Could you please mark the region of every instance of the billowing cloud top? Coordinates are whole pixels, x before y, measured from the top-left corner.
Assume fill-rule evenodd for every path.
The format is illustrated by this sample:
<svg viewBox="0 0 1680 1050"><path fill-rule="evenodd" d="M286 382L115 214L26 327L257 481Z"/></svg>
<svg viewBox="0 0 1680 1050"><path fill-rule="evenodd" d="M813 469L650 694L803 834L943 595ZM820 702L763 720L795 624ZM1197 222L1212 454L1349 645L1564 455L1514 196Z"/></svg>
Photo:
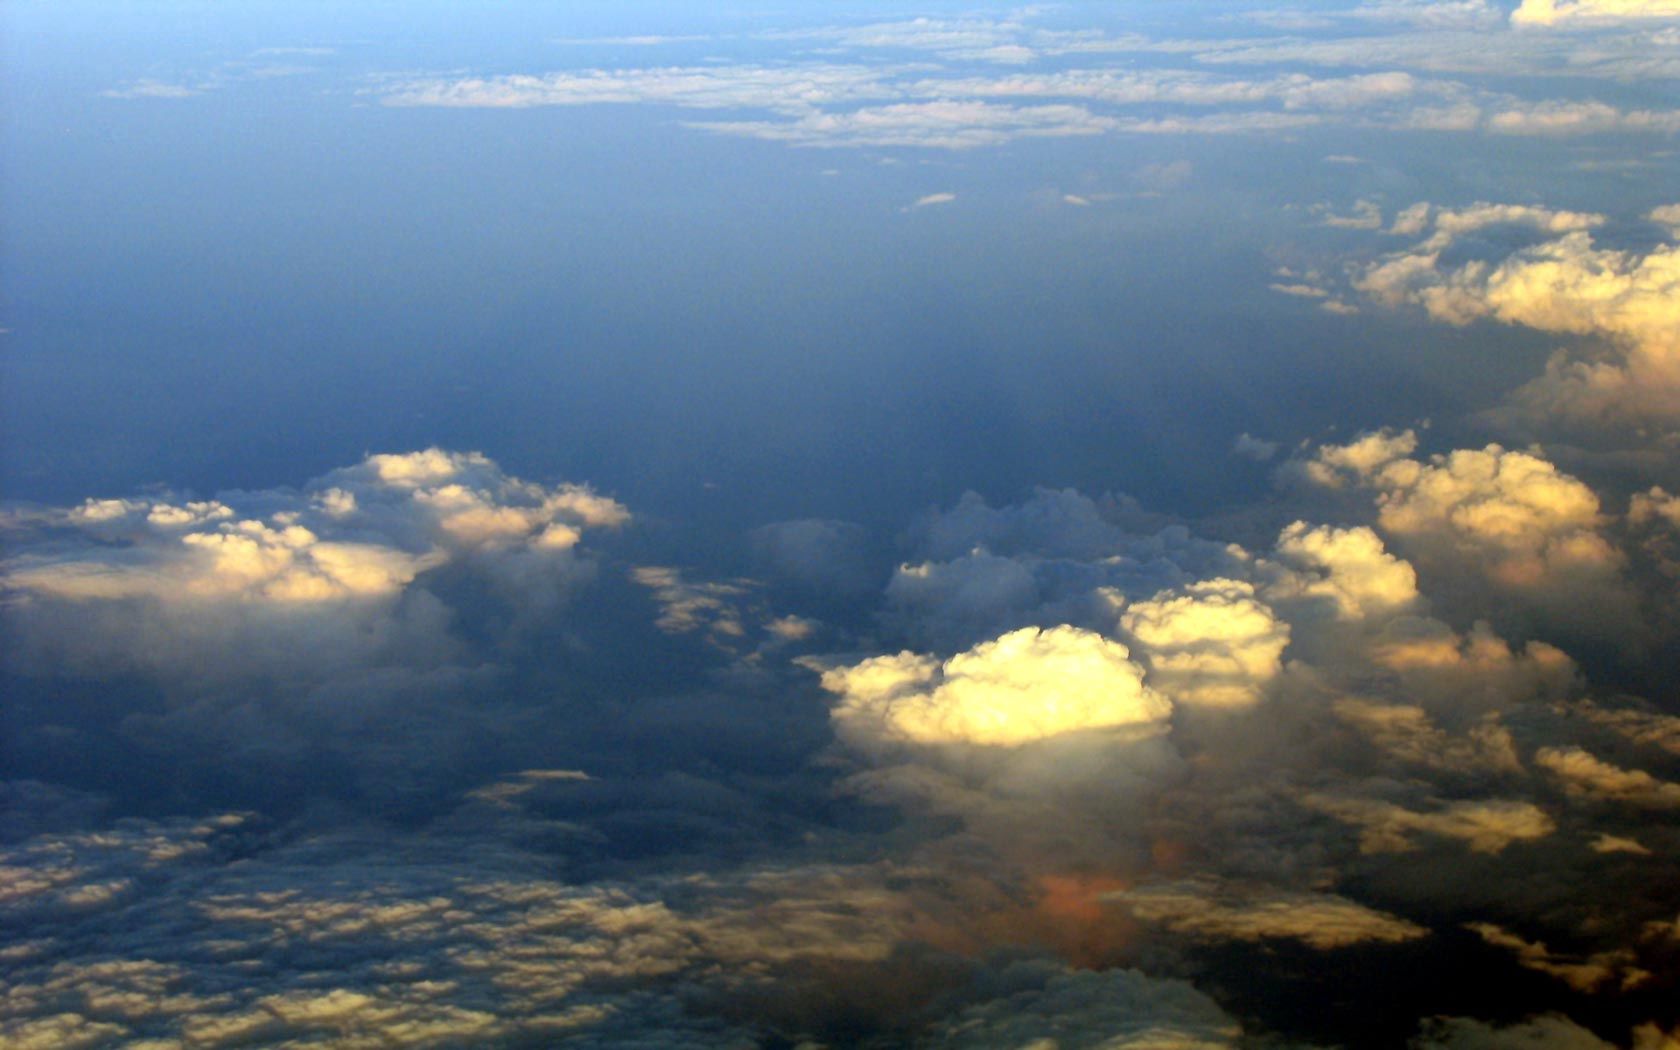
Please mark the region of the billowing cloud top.
<svg viewBox="0 0 1680 1050"><path fill-rule="evenodd" d="M211 501L174 501L164 498L90 500L73 509L13 514L11 526L47 532L51 539L4 564L4 585L23 594L74 600L143 597L170 603L215 600L267 603L302 603L389 597L405 588L419 573L478 551L561 556L576 545L585 529L622 526L630 517L625 507L580 485L547 487L508 476L482 454L446 452L435 448L401 455L373 455L357 466L335 471L297 491L231 493Z"/></svg>
<svg viewBox="0 0 1680 1050"><path fill-rule="evenodd" d="M856 665L829 670L821 677L825 688L841 697L832 714L839 732L847 739L870 748L894 740L920 744L964 743L986 745L1019 744L1087 730L1158 731L1171 712L1171 702L1143 683L1143 670L1131 661L1125 645L1068 625L1045 629L1025 628L976 646L943 662L910 653L872 658Z"/></svg>

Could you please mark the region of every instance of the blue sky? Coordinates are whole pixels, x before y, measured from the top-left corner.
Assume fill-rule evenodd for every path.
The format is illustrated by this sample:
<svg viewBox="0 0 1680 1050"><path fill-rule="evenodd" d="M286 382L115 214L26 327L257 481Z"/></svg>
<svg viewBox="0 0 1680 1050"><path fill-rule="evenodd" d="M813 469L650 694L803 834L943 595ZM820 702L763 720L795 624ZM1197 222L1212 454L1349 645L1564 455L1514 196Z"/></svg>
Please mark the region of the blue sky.
<svg viewBox="0 0 1680 1050"><path fill-rule="evenodd" d="M19 1046L427 1045L1660 1047L1678 1037L1680 718L1672 654L1680 643L1680 193L1680 10L1669 0L1368 0L1364 3L846 6L13 4L4 12L0 192L0 689L0 908L8 917L0 1035Z"/></svg>

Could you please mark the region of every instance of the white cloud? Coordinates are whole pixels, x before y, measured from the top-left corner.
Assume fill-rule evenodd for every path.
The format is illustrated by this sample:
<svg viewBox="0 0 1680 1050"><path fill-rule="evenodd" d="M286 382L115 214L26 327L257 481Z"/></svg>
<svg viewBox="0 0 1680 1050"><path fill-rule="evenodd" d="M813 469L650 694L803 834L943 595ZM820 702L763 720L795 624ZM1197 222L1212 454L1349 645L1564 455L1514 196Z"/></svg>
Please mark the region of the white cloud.
<svg viewBox="0 0 1680 1050"><path fill-rule="evenodd" d="M179 501L163 498L88 501L79 507L17 516L13 553L0 567L0 584L14 598L4 611L25 656L101 669L138 665L170 675L326 675L403 651L442 658L451 648L443 635L449 611L415 583L428 572L453 564L480 574L529 616L551 608L593 571L575 549L585 531L616 528L630 519L625 507L580 485L542 486L507 475L482 454L430 450L400 455L378 455L314 481L303 489L229 493L219 500Z"/></svg>
<svg viewBox="0 0 1680 1050"><path fill-rule="evenodd" d="M1680 0L1523 0L1509 18L1514 25L1549 26L1573 22L1602 23L1649 19L1680 17Z"/></svg>
<svg viewBox="0 0 1680 1050"><path fill-rule="evenodd" d="M1417 245L1365 267L1354 283L1364 293L1387 304L1417 303L1436 319L1460 326L1485 317L1548 332L1591 337L1597 342L1587 357L1558 355L1543 377L1518 393L1520 402L1536 413L1561 413L1586 418L1680 413L1680 343L1673 334L1680 329L1680 246L1663 243L1643 252L1600 248L1590 232L1605 221L1602 216L1529 207L1480 204L1466 210L1437 212L1431 235ZM1518 225L1552 237L1494 258L1443 266L1443 252L1468 234L1494 224ZM1658 223L1667 213L1659 209L1651 218Z"/></svg>
<svg viewBox="0 0 1680 1050"><path fill-rule="evenodd" d="M906 210L951 203L957 199L957 194L948 192L940 192L925 195L914 201Z"/></svg>
<svg viewBox="0 0 1680 1050"><path fill-rule="evenodd" d="M1160 733L1171 711L1171 702L1143 683L1143 673L1123 645L1079 628L1064 626L1044 629L1026 627L943 661L910 653L872 658L854 666L831 669L822 675L823 687L840 697L832 715L842 739L869 751L894 743L929 744L953 743L1008 746L1084 731L1119 731L1133 736Z"/></svg>
<svg viewBox="0 0 1680 1050"><path fill-rule="evenodd" d="M1292 599L1325 604L1335 618L1346 621L1386 618L1422 607L1415 571L1408 563L1388 553L1379 537L1365 526L1345 529L1328 526L1314 526L1298 521L1284 528L1275 547L1280 562L1291 570L1269 582L1266 596L1274 602Z"/></svg>
<svg viewBox="0 0 1680 1050"><path fill-rule="evenodd" d="M1622 575L1625 558L1604 533L1609 522L1592 490L1535 453L1507 450L1496 444L1480 449L1463 449L1421 460L1410 457L1417 441L1411 432L1382 432L1367 435L1346 446L1324 446L1301 468L1307 477L1330 488L1351 484L1374 491L1378 525L1413 561L1443 580L1479 578L1520 599L1544 616L1580 628L1627 629L1633 600Z"/></svg>
<svg viewBox="0 0 1680 1050"><path fill-rule="evenodd" d="M921 147L959 150L1000 145L1021 138L1094 136L1116 128L1116 121L1079 105L1061 104L1014 106L967 99L935 99L865 107L843 112L829 111L811 112L788 120L691 122L689 126L720 133L787 143L807 147Z"/></svg>
<svg viewBox="0 0 1680 1050"><path fill-rule="evenodd" d="M798 113L839 102L889 98L897 93L884 82L882 71L874 67L809 63L792 66L711 66L569 71L537 75L520 74L475 78L416 78L396 81L377 89L384 105L471 108L510 108L645 103L709 109L746 108Z"/></svg>
<svg viewBox="0 0 1680 1050"><path fill-rule="evenodd" d="M1243 708L1259 702L1265 685L1282 671L1281 655L1289 640L1290 627L1277 619L1270 608L1256 599L1253 584L1231 579L1214 579L1193 584L1181 591L1162 591L1149 600L1128 604L1120 616L1120 626L1137 645L1140 658L1148 669L1150 683L1177 703L1196 708Z"/></svg>

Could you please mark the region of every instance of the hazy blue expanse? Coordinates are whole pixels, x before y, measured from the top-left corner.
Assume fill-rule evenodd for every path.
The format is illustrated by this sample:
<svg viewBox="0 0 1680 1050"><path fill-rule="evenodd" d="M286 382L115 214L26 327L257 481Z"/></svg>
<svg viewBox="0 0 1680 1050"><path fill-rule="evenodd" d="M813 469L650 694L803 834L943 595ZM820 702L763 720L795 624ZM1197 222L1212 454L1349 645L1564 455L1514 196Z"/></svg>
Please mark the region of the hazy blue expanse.
<svg viewBox="0 0 1680 1050"><path fill-rule="evenodd" d="M0 1034L5 1046L1668 1047L1680 1033L1680 6L1669 0L1368 0L1364 3L871 4L15 3L0 11Z"/></svg>

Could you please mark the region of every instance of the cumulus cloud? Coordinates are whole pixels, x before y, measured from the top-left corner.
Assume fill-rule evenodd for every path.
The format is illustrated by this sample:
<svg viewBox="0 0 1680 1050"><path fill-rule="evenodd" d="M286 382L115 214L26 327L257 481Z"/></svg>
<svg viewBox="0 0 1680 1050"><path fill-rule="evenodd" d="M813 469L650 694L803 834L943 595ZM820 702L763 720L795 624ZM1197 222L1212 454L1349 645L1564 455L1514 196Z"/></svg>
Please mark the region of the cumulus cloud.
<svg viewBox="0 0 1680 1050"><path fill-rule="evenodd" d="M823 687L840 698L832 714L841 737L867 750L898 742L918 744L955 743L1008 746L1089 730L1152 734L1160 732L1171 711L1171 702L1143 683L1143 673L1123 645L1079 628L1063 626L1046 629L1024 628L943 661L910 653L872 658L854 666L834 668L822 674Z"/></svg>
<svg viewBox="0 0 1680 1050"><path fill-rule="evenodd" d="M1665 242L1642 252L1601 247L1592 232L1605 221L1602 216L1521 206L1479 204L1467 209L1436 211L1426 224L1422 212L1408 211L1396 231L1430 228L1431 234L1416 245L1367 266L1354 282L1363 293L1388 304L1417 303L1436 319L1460 326L1485 318L1553 333L1585 337L1592 341L1586 353L1561 353L1549 363L1546 374L1519 392L1518 401L1530 410L1594 419L1673 414L1680 406L1680 345L1673 335L1680 325L1680 247ZM1468 235L1495 225L1525 227L1546 239L1489 257L1449 263L1445 253ZM1590 117L1579 107L1532 112L1521 119L1572 122ZM1673 235L1659 208L1650 217Z"/></svg>
<svg viewBox="0 0 1680 1050"><path fill-rule="evenodd" d="M13 596L6 615L40 645L153 665L182 658L177 645L222 644L249 628L269 635L254 645L260 649L287 635L326 639L332 649L374 642L395 630L392 617L416 615L416 606L398 603L419 576L451 563L475 565L528 601L552 600L589 571L573 552L585 531L614 528L630 520L625 507L580 485L542 486L507 475L482 454L429 450L401 455L372 455L359 465L332 472L298 491L238 492L215 500L91 499L74 508L14 513L9 521L15 553L0 566L0 583ZM66 637L56 625L74 611L84 629Z"/></svg>
<svg viewBox="0 0 1680 1050"><path fill-rule="evenodd" d="M1413 560L1442 579L1478 577L1551 618L1583 629L1608 620L1625 629L1634 599L1622 575L1625 558L1604 533L1609 520L1592 489L1534 453L1508 450L1494 443L1482 449L1461 449L1422 460L1411 457L1417 442L1413 432L1368 434L1345 446L1324 446L1303 467L1307 477L1330 488L1353 484L1375 492L1378 525Z"/></svg>
<svg viewBox="0 0 1680 1050"><path fill-rule="evenodd" d="M1258 703L1265 685L1282 671L1281 655L1289 640L1289 626L1279 621L1268 606L1256 599L1254 585L1240 580L1214 579L1190 585L1181 592L1161 592L1149 600L1127 604L1119 619L1122 628L1137 644L1153 685L1177 702L1191 707L1240 708Z"/></svg>
<svg viewBox="0 0 1680 1050"><path fill-rule="evenodd" d="M624 507L581 486L547 488L508 477L483 455L430 450L403 455L374 455L359 466L333 472L300 492L238 493L226 497L249 508L240 512L221 501L89 500L79 507L38 515L33 523L50 526L5 564L4 583L16 592L66 600L144 598L166 603L223 600L279 605L390 597L427 570L477 551L519 551L562 556L577 544L584 529L620 526L630 518Z"/></svg>
<svg viewBox="0 0 1680 1050"><path fill-rule="evenodd" d="M1328 526L1311 526L1298 520L1283 529L1275 547L1279 561L1293 571L1270 582L1267 594L1282 602L1294 599L1322 605L1336 620L1351 621L1390 617L1422 607L1415 570L1407 562L1388 553L1379 537L1365 526L1345 529Z"/></svg>

